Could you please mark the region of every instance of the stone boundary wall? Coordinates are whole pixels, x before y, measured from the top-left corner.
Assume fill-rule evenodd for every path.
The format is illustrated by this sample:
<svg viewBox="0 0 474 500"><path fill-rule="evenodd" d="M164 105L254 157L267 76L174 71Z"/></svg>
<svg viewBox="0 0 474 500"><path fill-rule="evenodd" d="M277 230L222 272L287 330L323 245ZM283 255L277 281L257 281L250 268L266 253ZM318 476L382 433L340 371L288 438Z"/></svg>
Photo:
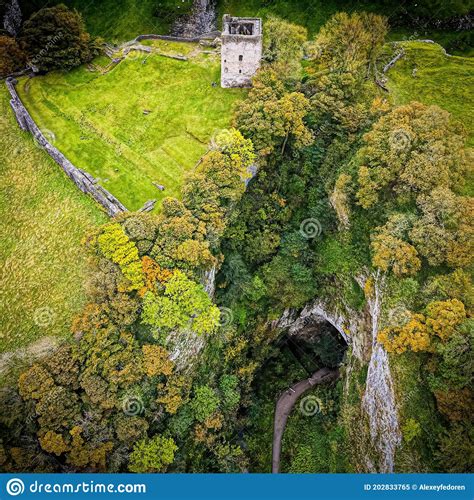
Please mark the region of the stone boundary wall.
<svg viewBox="0 0 474 500"><path fill-rule="evenodd" d="M56 148L48 141L34 121L22 102L17 93L15 87L18 81L10 77L6 79L6 84L11 96L10 104L14 112L17 121L21 129L29 132L34 136L35 140L51 157L64 171L82 192L88 194L105 209L109 216L114 216L127 211L126 207L115 197L100 185L95 178L83 170L76 167Z"/></svg>
<svg viewBox="0 0 474 500"><path fill-rule="evenodd" d="M206 33L201 35L197 37L185 37L164 35L146 34L140 35L136 37L133 41L128 43L139 42L143 40L160 40L180 42L198 42L204 39L214 39L222 34L220 31L213 31L215 32Z"/></svg>

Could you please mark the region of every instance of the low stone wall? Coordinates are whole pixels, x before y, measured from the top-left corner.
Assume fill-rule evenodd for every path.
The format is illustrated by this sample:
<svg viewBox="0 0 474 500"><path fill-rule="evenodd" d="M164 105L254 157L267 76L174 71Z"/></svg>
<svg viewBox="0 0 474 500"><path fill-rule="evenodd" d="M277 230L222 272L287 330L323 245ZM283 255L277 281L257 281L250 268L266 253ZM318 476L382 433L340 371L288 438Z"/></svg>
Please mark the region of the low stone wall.
<svg viewBox="0 0 474 500"><path fill-rule="evenodd" d="M187 37L173 36L166 35L146 34L140 35L135 38L132 42L139 42L143 40L160 40L180 42L198 42L204 39L214 39L222 34L220 31L215 31L209 33L203 34L197 37L193 37L191 38Z"/></svg>
<svg viewBox="0 0 474 500"><path fill-rule="evenodd" d="M109 216L114 216L127 211L124 205L115 197L100 185L94 177L73 165L61 152L50 143L40 130L23 104L18 95L15 88L17 81L13 78L7 78L6 84L11 96L10 104L14 112L18 123L21 129L30 132L38 143L64 171L82 192L90 195L95 200L105 209Z"/></svg>

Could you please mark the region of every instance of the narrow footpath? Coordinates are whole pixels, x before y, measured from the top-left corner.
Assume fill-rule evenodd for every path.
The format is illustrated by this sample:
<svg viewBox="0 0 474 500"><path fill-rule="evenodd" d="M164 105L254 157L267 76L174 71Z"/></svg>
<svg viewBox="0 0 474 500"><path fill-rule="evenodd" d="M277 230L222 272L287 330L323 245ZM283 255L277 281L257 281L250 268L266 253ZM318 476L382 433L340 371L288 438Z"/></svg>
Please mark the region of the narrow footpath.
<svg viewBox="0 0 474 500"><path fill-rule="evenodd" d="M273 447L272 462L272 473L279 473L280 469L280 460L282 440L283 433L285 429L288 417L292 411L293 407L300 396L311 389L316 385L331 382L335 380L339 377L339 370L335 369L323 368L314 373L311 377L298 382L285 391L279 398L276 405L274 423Z"/></svg>

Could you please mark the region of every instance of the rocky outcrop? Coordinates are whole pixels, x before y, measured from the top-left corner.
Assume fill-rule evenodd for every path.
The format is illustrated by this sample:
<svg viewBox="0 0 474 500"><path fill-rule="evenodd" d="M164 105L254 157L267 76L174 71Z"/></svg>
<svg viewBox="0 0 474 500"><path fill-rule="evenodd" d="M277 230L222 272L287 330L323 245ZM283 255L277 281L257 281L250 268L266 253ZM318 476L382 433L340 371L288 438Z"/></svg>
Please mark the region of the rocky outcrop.
<svg viewBox="0 0 474 500"><path fill-rule="evenodd" d="M217 270L216 266L214 266L209 270L204 272L202 281L204 288L206 292L209 296L211 298L213 298L215 293L215 282Z"/></svg>
<svg viewBox="0 0 474 500"><path fill-rule="evenodd" d="M173 34L188 38L197 37L203 34L210 33L216 30L216 5L214 0L194 0L194 1L191 13L183 18L177 21L173 29Z"/></svg>
<svg viewBox="0 0 474 500"><path fill-rule="evenodd" d="M7 78L6 84L11 96L10 104L14 112L18 123L21 129L25 131L29 131L34 137L37 144L48 153L51 158L58 164L81 191L89 195L103 207L109 216L114 216L127 211L124 205L116 198L99 184L95 178L83 170L76 167L56 148L50 142L41 131L34 121L17 94L15 87L17 81L12 78Z"/></svg>
<svg viewBox="0 0 474 500"><path fill-rule="evenodd" d="M170 358L175 364L176 371L181 372L189 372L198 358L198 355L204 347L206 342L206 337L202 335L199 335L192 331L180 330L169 334L166 339L166 345L167 349L170 353Z"/></svg>
<svg viewBox="0 0 474 500"><path fill-rule="evenodd" d="M372 441L378 453L379 463L375 465L368 462L368 468L372 472L381 472L386 473L394 471L395 452L401 441L401 436L398 419L393 382L387 353L381 344L377 342L382 298L383 279L378 273L374 280L374 292L372 297L367 300L372 320L372 351L368 369L365 393L363 399L363 405L369 419L370 432Z"/></svg>
<svg viewBox="0 0 474 500"><path fill-rule="evenodd" d="M287 310L279 320L273 324L274 327L286 329L288 334L294 336L301 336L309 325L316 325L319 323L329 323L338 331L348 345L351 346L354 356L363 362L367 362L370 357L371 340L370 331L370 323L371 319L367 311L358 312L354 311L347 307L339 309L323 300L317 300L306 306L301 312Z"/></svg>

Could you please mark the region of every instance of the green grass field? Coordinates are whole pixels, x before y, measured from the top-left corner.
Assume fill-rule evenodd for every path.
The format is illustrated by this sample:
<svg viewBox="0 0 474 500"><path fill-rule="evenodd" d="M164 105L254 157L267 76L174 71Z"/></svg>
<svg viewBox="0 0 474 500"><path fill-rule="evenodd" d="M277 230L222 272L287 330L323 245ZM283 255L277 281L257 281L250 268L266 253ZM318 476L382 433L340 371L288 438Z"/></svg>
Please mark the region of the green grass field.
<svg viewBox="0 0 474 500"><path fill-rule="evenodd" d="M435 44L416 42L405 42L401 43L405 50L406 54L388 73L388 87L396 105L405 104L414 100L430 105L435 104L442 108L447 110L464 123L470 135L469 145L474 145L474 119L472 113L474 102L471 89L474 85L474 60L470 58L454 56L447 56L439 45ZM414 77L413 68L417 69Z"/></svg>
<svg viewBox="0 0 474 500"><path fill-rule="evenodd" d="M91 72L85 66L68 73L53 73L30 80L22 79L17 87L21 98L42 130L51 131L57 147L76 165L92 174L130 210L137 210L149 199L161 200L164 196L179 196L184 172L193 168L203 154L207 151L209 141L216 132L229 126L233 104L245 95L245 91L238 89L227 90L220 88L220 59L216 56L203 53L197 45L153 41L154 50L164 53L182 53L191 57L188 61L174 60L155 52L150 55L132 51L127 58L108 73ZM152 183L165 186L165 191L159 191Z"/></svg>
<svg viewBox="0 0 474 500"><path fill-rule="evenodd" d="M94 201L79 191L46 153L37 147L28 133L21 132L10 109L6 87L2 85L0 91L0 218L1 222L0 257L0 353L14 350L27 345L44 336L63 336L69 333L72 316L81 310L85 300L85 284L88 270L86 252L80 241L92 227L107 220Z"/></svg>

